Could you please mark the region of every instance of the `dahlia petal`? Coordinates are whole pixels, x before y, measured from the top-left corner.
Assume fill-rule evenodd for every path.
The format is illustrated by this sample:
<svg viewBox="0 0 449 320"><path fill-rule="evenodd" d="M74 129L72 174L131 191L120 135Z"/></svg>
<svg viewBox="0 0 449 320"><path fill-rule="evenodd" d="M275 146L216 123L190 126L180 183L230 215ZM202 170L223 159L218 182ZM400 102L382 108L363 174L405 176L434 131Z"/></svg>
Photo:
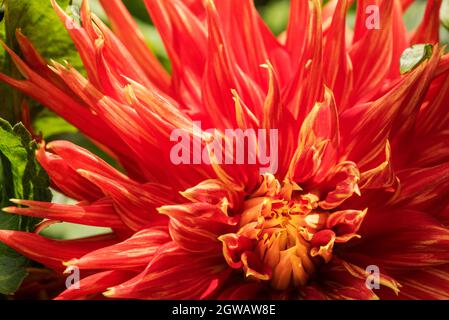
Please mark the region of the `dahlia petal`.
<svg viewBox="0 0 449 320"><path fill-rule="evenodd" d="M115 71L123 77L130 78L156 90L160 91L148 78L140 64L136 60L133 55L129 52L125 46L110 29L106 26L104 22L92 13L91 19L86 20L99 30L99 36L91 37L91 41L93 42L94 48L97 46L98 42L104 41L105 62L110 66L113 66L114 71ZM98 61L98 56L96 60Z"/></svg>
<svg viewBox="0 0 449 320"><path fill-rule="evenodd" d="M104 295L111 298L117 298L162 299L193 299L206 298L214 293L228 276L229 272L224 266L220 266L221 257L218 258L213 256L205 255L194 256L170 244L167 249L163 251L155 257L144 272L132 279L120 285L110 288Z"/></svg>
<svg viewBox="0 0 449 320"><path fill-rule="evenodd" d="M391 158L391 148L389 142L387 141L385 149L385 160L381 164L374 168L363 172L360 175L360 180L359 185L360 189L371 189L388 188L393 186L396 181L396 177L395 173L393 169Z"/></svg>
<svg viewBox="0 0 449 320"><path fill-rule="evenodd" d="M217 300L254 300L260 297L261 292L262 293L263 289L260 283L254 282L249 283L245 283L243 284L239 283L232 286L227 286L227 288L217 296Z"/></svg>
<svg viewBox="0 0 449 320"><path fill-rule="evenodd" d="M407 30L404 22L403 15L405 9L403 7L399 1L394 1L393 7L392 26L393 43L392 46L392 61L400 61L400 58L403 53L410 45L407 34ZM395 63L391 63L390 69L389 78L396 78L400 76L400 71Z"/></svg>
<svg viewBox="0 0 449 320"><path fill-rule="evenodd" d="M344 0L337 3L330 28L325 38L324 52L331 52L335 53L324 57L323 65L326 79L326 85L331 89L334 94L337 106L341 111L345 108L349 98L349 92L351 92L353 75L351 69L352 65L346 50L346 14L349 4L349 0Z"/></svg>
<svg viewBox="0 0 449 320"><path fill-rule="evenodd" d="M363 237L351 248L350 252L345 252L343 256L345 260L350 261L358 255L365 255L368 251L371 264L382 266L388 270L417 269L428 266L434 266L448 263L449 259L449 255L447 251L447 246L449 242L449 230L443 227L437 219L423 212L408 210L404 209L400 210L383 210L372 211L366 215L363 223L358 233Z"/></svg>
<svg viewBox="0 0 449 320"><path fill-rule="evenodd" d="M28 65L39 74L45 74L48 78L53 76L53 80L57 80L55 76L47 66L47 62L41 55L25 35L21 31L20 29L17 29L15 35L20 48L20 50Z"/></svg>
<svg viewBox="0 0 449 320"><path fill-rule="evenodd" d="M238 221L227 216L227 202L225 198L224 207L221 205L212 205L205 203L197 203L181 205L164 206L157 209L160 213L169 217L170 219L169 225L170 233L174 241L182 248L187 251L196 252L204 252L220 250L220 243L218 239L219 236L231 232Z"/></svg>
<svg viewBox="0 0 449 320"><path fill-rule="evenodd" d="M353 104L369 101L376 90L388 74L389 68L392 62L393 37L391 31L394 1L383 1L380 7L381 29L367 29L365 25L366 21L366 16L365 9L369 3L374 3L378 5L380 1L364 0L358 8L363 14L358 14L354 35L354 43L349 53L353 64L354 84L350 103ZM368 56L377 57L374 61L368 61L365 57Z"/></svg>
<svg viewBox="0 0 449 320"><path fill-rule="evenodd" d="M170 80L170 76L147 46L143 35L139 30L137 25L121 1L119 0L108 1L102 0L101 3L113 25L113 30L135 58L153 83L160 89L165 92L169 92Z"/></svg>
<svg viewBox="0 0 449 320"><path fill-rule="evenodd" d="M55 11L58 15L61 21L67 26L73 26L70 28L66 28L75 45L83 62L85 68L90 80L95 83L100 83L96 73L95 58L94 47L88 34L84 28L83 28L62 9L55 0L51 0L52 5Z"/></svg>
<svg viewBox="0 0 449 320"><path fill-rule="evenodd" d="M289 84L284 88L283 98L287 107L298 121L302 122L312 109L317 101L322 101L325 88L322 68L323 64L322 22L321 15L321 5L318 0L306 1L311 7L306 11L309 11L309 17L307 27L307 32L306 47L300 61L300 64L294 69L295 73ZM302 84L305 82L310 84L306 91Z"/></svg>
<svg viewBox="0 0 449 320"><path fill-rule="evenodd" d="M440 14L439 16L442 0L428 0L426 8L424 15L424 19L415 31L411 39L411 44L425 43L429 43L434 44L439 42Z"/></svg>
<svg viewBox="0 0 449 320"><path fill-rule="evenodd" d="M336 242L345 242L354 237L355 237L360 227L367 212L367 210L343 210L341 211L333 212L329 217L326 223L327 227L334 230L336 234Z"/></svg>
<svg viewBox="0 0 449 320"><path fill-rule="evenodd" d="M223 255L227 263L231 268L238 269L242 267L243 263L241 259L242 258L242 254L248 250L251 250L255 243L249 238L243 235L239 235L234 233L229 233L231 234L226 234L219 237L219 239L223 245Z"/></svg>
<svg viewBox="0 0 449 320"><path fill-rule="evenodd" d="M50 78L44 78L48 73L40 75L29 67L12 51L8 48L7 50L13 60L24 75L27 80L22 81L16 80L0 73L0 80L14 87L47 106L54 111L59 114L93 139L110 147L121 154L129 153L129 151L123 143L118 143L122 139L114 133L105 134L107 126L94 114L87 108L79 98L74 96L74 94L65 83L53 76L49 76ZM37 71L41 70L37 67Z"/></svg>
<svg viewBox="0 0 449 320"><path fill-rule="evenodd" d="M110 62L108 63L106 56L108 55L104 39L98 39L95 44L95 49L97 65L97 71L99 75L99 79L102 91L105 93L103 94L123 103L126 102L126 97L123 90L123 86L126 85L123 76L117 72L118 67Z"/></svg>
<svg viewBox="0 0 449 320"><path fill-rule="evenodd" d="M87 150L76 145L68 141L52 141L46 145L47 150L63 158L72 169L77 170L79 169L88 170L95 173L101 174L112 179L129 183L130 179L125 175L97 156Z"/></svg>
<svg viewBox="0 0 449 320"><path fill-rule="evenodd" d="M12 199L11 202L21 205L28 206L28 208L12 207L4 208L3 211L10 213L23 215L46 219L62 221L80 224L103 227L123 229L125 227L123 223L116 213L111 201L107 199L100 200L88 205L81 203L74 205L68 205L44 202L25 200L20 200Z"/></svg>
<svg viewBox="0 0 449 320"><path fill-rule="evenodd" d="M420 106L425 98L421 92L417 96L413 97L407 107L399 109L399 111L393 125L391 133L392 149L401 153L408 149L404 142L408 140L410 136L414 131L417 123L417 119ZM442 54L441 49L437 46L435 46L433 55L430 59L427 66L428 70L423 76L426 81L416 89L422 92L421 90L427 91L430 87L432 76L438 66L438 62Z"/></svg>
<svg viewBox="0 0 449 320"><path fill-rule="evenodd" d="M290 6L290 14L288 22L286 40L286 48L290 53L292 57L294 57L293 61L296 61L300 59L305 49L303 46L308 42L306 41L308 34L302 31L307 29L310 12L309 5L308 1L292 0Z"/></svg>
<svg viewBox="0 0 449 320"><path fill-rule="evenodd" d="M434 205L438 205L433 201L440 201L441 194L445 194L449 186L449 162L434 167L410 169L398 173L398 176L401 182L401 191L397 196L397 197L391 200L390 205L416 209L421 208L423 209L432 207Z"/></svg>
<svg viewBox="0 0 449 320"><path fill-rule="evenodd" d="M71 198L82 201L95 201L95 200L103 197L101 190L80 175L73 169L69 166L65 160L57 155L45 151L45 147L43 145L37 152L36 157L42 167L48 172L52 185L63 193Z"/></svg>
<svg viewBox="0 0 449 320"><path fill-rule="evenodd" d="M343 112L340 117L341 121L340 125L342 140L342 144L348 155L347 159L357 162L359 168L363 169L372 162L377 159L384 150L386 142L392 134L405 137L415 121L417 111L424 97L430 81L430 76L434 71L440 54L438 49L434 49L433 55L429 62L425 63L401 79L399 83L395 85L395 89L391 91L374 102L358 105ZM391 132L393 127L395 132Z"/></svg>
<svg viewBox="0 0 449 320"><path fill-rule="evenodd" d="M220 129L231 128L235 128L236 124L231 120L236 119L235 109L231 89L235 90L247 105L253 107L249 110L257 116L261 115L264 97L261 88L255 83L253 79L240 69L236 61L229 43L227 43L223 33L224 31L217 10L211 0L207 4L207 11L209 34L209 56L203 81L202 93L203 97L203 103L213 122L213 127ZM262 63L267 62L264 59Z"/></svg>
<svg viewBox="0 0 449 320"><path fill-rule="evenodd" d="M123 183L79 168L78 173L102 190L105 194L111 198L113 202L118 214L124 223L130 228L136 231L152 225L159 225L167 220L162 216L155 214L155 208L159 206L159 202L164 200L162 192L161 198L157 200L157 194L152 192L158 190L156 186L135 185ZM171 199L166 202L170 203Z"/></svg>
<svg viewBox="0 0 449 320"><path fill-rule="evenodd" d="M300 182L308 181L313 176L317 183L325 179L337 160L337 152L340 141L340 135L338 115L334 99L331 92L326 90L323 103L316 103L314 107L303 122L299 133L298 146L290 164L289 172L287 176L293 181Z"/></svg>
<svg viewBox="0 0 449 320"><path fill-rule="evenodd" d="M295 139L298 133L294 128L296 128L296 123L291 113L285 106L281 99L281 93L280 86L276 72L271 64L272 63L267 63L267 67L269 75L269 83L268 92L264 104L262 127L267 130L274 129L278 130L278 153L278 168L281 168L276 173L277 176L284 177L286 172L284 168L288 168L289 162L294 152L294 150L290 142Z"/></svg>
<svg viewBox="0 0 449 320"><path fill-rule="evenodd" d="M360 195L360 190L358 184L360 177L360 173L358 169L354 163L350 162L343 162L335 167L333 174L329 179L330 181L325 183L332 186L335 180L335 189L328 193L325 199L319 203L320 207L326 210L335 208L342 204L346 199L350 198L354 194Z"/></svg>
<svg viewBox="0 0 449 320"><path fill-rule="evenodd" d="M380 296L384 299L399 299L426 300L445 300L449 299L449 268L448 264L443 266L424 268L421 270L406 271L406 272L395 275L395 277L401 284L401 290L398 296L384 295L384 294Z"/></svg>
<svg viewBox="0 0 449 320"><path fill-rule="evenodd" d="M229 207L235 209L240 208L243 200L241 194L240 194L219 180L210 179L202 182L194 187L188 189L182 192L180 192L182 196L189 200L193 202L201 202L208 203L212 205L218 205L225 197L229 202Z"/></svg>
<svg viewBox="0 0 449 320"><path fill-rule="evenodd" d="M132 270L146 267L160 246L172 240L165 228L151 228L139 231L126 240L108 247L104 247L86 254L78 259L73 259L64 263L67 266L75 266L81 269L104 269L106 265L108 269L119 269Z"/></svg>
<svg viewBox="0 0 449 320"><path fill-rule="evenodd" d="M366 286L366 275L360 275L351 273L340 261L334 261L326 266L320 273L320 280L316 288L325 295L326 299L337 300L378 300L379 298L373 291Z"/></svg>
<svg viewBox="0 0 449 320"><path fill-rule="evenodd" d="M200 92L194 89L199 87L200 81L204 70L207 51L207 31L203 24L190 10L182 1L176 0L172 1L150 0L144 0L153 22L161 34L164 34L163 40L173 67L173 85L177 95L183 98L183 93L197 93L187 99L190 104L200 102ZM189 90L182 91L183 87L189 88Z"/></svg>
<svg viewBox="0 0 449 320"><path fill-rule="evenodd" d="M336 239L336 235L334 231L328 230L321 230L313 235L313 237L311 240L310 245L312 249L310 251L310 255L313 257L321 257L327 264L332 258L332 250L334 246Z"/></svg>
<svg viewBox="0 0 449 320"><path fill-rule="evenodd" d="M231 0L227 1L216 1L217 8L223 28L223 34L227 36L228 49L231 50L236 62L244 73L248 75L265 91L267 87L267 78L266 73L258 66L270 58L268 52L278 47L277 41L269 29L265 26L256 9L253 0ZM240 8L238 12L234 11L236 7Z"/></svg>
<svg viewBox="0 0 449 320"><path fill-rule="evenodd" d="M429 134L434 133L438 133L445 130L448 128L449 120L446 110L447 107L446 102L449 98L449 74L443 74L440 79L434 80L433 85L429 90L428 96L429 98L428 105L421 109L417 121L417 131L419 132L419 136L423 136L425 137Z"/></svg>
<svg viewBox="0 0 449 320"><path fill-rule="evenodd" d="M80 257L91 251L106 245L110 245L115 242L113 235L104 236L96 239L90 239L88 238L76 240L54 240L43 237L36 234L18 231L0 230L0 241L23 255L48 267L57 271L63 271L64 267L62 263L75 257ZM34 250L38 247L39 251Z"/></svg>
<svg viewBox="0 0 449 320"><path fill-rule="evenodd" d="M413 147L411 158L414 159L411 166L420 168L429 167L433 167L441 163L449 162L449 132L444 131L440 133L432 135L425 136L417 139L416 143Z"/></svg>
<svg viewBox="0 0 449 320"><path fill-rule="evenodd" d="M326 299L349 300L379 300L378 292L384 292L383 288L388 289L389 290L384 291L391 295L398 295L401 285L394 279L384 274L382 269L379 278L381 289L375 292L366 285L366 280L369 274L366 270L355 265L337 258L333 262L327 265L320 273L320 279L315 286L315 290L321 291L326 298Z"/></svg>
<svg viewBox="0 0 449 320"><path fill-rule="evenodd" d="M80 300L96 298L96 296L100 294L109 287L125 282L135 276L134 272L118 270L111 271L106 271L97 273L86 277L82 279L78 282L78 286L74 286L70 287L58 295L54 300Z"/></svg>

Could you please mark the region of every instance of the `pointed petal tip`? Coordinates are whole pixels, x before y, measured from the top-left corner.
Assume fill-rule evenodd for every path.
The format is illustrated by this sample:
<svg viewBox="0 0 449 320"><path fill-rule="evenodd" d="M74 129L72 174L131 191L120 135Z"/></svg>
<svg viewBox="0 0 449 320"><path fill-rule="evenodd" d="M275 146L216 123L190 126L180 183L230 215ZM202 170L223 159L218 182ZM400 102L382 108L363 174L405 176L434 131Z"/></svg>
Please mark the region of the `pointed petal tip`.
<svg viewBox="0 0 449 320"><path fill-rule="evenodd" d="M16 28L15 33L16 37L20 39L17 40L27 39L27 37L23 34L22 29L23 28L18 27L20 28Z"/></svg>
<svg viewBox="0 0 449 320"><path fill-rule="evenodd" d="M0 210L6 213L13 214L16 212L16 207L6 207L4 208L3 208Z"/></svg>
<svg viewBox="0 0 449 320"><path fill-rule="evenodd" d="M66 261L62 261L62 265L66 267L66 268L63 272L63 274L71 274L73 271L73 267L76 267L78 263L79 259L73 259Z"/></svg>
<svg viewBox="0 0 449 320"><path fill-rule="evenodd" d="M115 288L108 288L104 293L103 291L103 296L107 297L108 298L113 298L115 296L116 292Z"/></svg>
<svg viewBox="0 0 449 320"><path fill-rule="evenodd" d="M14 231L8 230L0 230L0 241L4 240L4 239L8 238L8 236L12 235Z"/></svg>
<svg viewBox="0 0 449 320"><path fill-rule="evenodd" d="M90 177L91 175L92 177L92 173L84 169L77 169L76 172L82 176L86 178Z"/></svg>

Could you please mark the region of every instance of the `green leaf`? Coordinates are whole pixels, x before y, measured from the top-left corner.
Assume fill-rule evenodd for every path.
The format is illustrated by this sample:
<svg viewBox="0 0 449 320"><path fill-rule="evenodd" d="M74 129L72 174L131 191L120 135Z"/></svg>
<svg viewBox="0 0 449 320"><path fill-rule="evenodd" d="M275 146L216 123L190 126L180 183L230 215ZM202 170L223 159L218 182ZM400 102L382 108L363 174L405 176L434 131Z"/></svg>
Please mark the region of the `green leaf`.
<svg viewBox="0 0 449 320"><path fill-rule="evenodd" d="M42 134L42 137L47 141L51 141L52 137L64 134L70 134L77 133L78 129L70 124L62 118L58 116L54 113L47 109L43 109L35 118L32 125L34 131L38 134Z"/></svg>
<svg viewBox="0 0 449 320"><path fill-rule="evenodd" d="M276 1L270 2L261 8L261 12L264 19L267 24L274 33L278 34L285 30L288 21L289 13L290 6L289 1L284 0L280 1Z"/></svg>
<svg viewBox="0 0 449 320"><path fill-rule="evenodd" d="M137 18L143 22L148 23L150 22L150 19L144 3L144 1L127 0L123 0L123 2L126 6L129 11L133 16Z"/></svg>
<svg viewBox="0 0 449 320"><path fill-rule="evenodd" d="M407 73L413 70L423 62L431 57L433 49L433 46L429 44L416 44L411 47L406 49L403 53L400 59L400 70L401 74Z"/></svg>
<svg viewBox="0 0 449 320"><path fill-rule="evenodd" d="M16 52L20 54L18 43L17 44L15 33L17 29L21 29L22 33L32 42L45 59L51 59L62 62L66 60L77 69L82 70L82 65L81 60L64 26L52 8L50 1L34 0L1 0L4 5L4 18L0 25L0 37L6 44ZM23 96L6 85L0 85L0 116L8 120L12 123L20 122L20 106L23 100ZM16 78L21 78L20 74L13 64L9 56L0 50L0 72ZM68 13L71 13L70 0L57 0L62 8L67 8Z"/></svg>
<svg viewBox="0 0 449 320"><path fill-rule="evenodd" d="M449 0L443 0L443 1L440 12L440 19L443 26L449 31Z"/></svg>
<svg viewBox="0 0 449 320"><path fill-rule="evenodd" d="M14 198L47 201L51 201L51 193L49 187L49 179L47 175L37 162L35 158L35 154L37 147L36 143L32 140L31 136L22 124L18 124L13 127L5 120L0 118L0 208L11 205L9 199ZM5 294L13 294L20 285L22 281L27 274L26 269L28 264L28 260L1 243L0 248L0 293ZM17 215L13 215L2 212L0 215L0 229L31 231L38 220Z"/></svg>

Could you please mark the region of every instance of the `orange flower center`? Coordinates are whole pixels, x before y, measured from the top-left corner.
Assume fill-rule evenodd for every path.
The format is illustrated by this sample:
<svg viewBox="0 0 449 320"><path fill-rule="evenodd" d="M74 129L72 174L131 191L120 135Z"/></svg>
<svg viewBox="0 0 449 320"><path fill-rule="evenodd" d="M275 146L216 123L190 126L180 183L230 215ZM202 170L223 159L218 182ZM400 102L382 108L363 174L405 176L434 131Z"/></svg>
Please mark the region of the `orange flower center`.
<svg viewBox="0 0 449 320"><path fill-rule="evenodd" d="M321 208L319 196L313 193L305 193L294 183L286 182L282 185L272 176L266 174L264 182L245 202L237 232L224 235L219 238L222 242L224 256L229 266L235 269L242 269L246 277L253 280L269 282L272 287L279 290L285 290L292 287L304 286L315 272L318 266L331 260L335 243L345 242L354 237L359 237L356 233L366 211L349 210L330 212Z"/></svg>

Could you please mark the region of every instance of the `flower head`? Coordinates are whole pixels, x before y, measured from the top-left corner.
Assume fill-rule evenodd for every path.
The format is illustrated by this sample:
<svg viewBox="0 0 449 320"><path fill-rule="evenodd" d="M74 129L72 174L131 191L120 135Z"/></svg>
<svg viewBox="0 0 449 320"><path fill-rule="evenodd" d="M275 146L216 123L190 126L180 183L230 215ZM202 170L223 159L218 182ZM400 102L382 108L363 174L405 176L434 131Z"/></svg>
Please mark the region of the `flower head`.
<svg viewBox="0 0 449 320"><path fill-rule="evenodd" d="M412 34L407 33L401 16L412 1L357 1L357 15L354 30L346 27L346 13L353 0L333 0L324 5L318 0L292 0L288 29L277 38L267 28L250 0L144 0L152 19L161 35L172 64L173 74L168 74L148 48L139 30L120 0L102 0L114 32L91 13L85 0L80 13L82 25L78 25L53 1L56 12L67 27L84 63L87 78L70 66L53 62L49 66L23 35L17 34L24 60L8 50L25 79L20 81L0 74L0 79L34 98L68 120L117 159L127 174L118 171L90 152L64 140L41 145L37 158L50 176L54 188L79 201L75 206L14 199L21 206L5 208L7 212L50 219L111 228L111 234L75 240L55 241L33 233L0 230L0 240L20 252L58 272L74 265L81 269L80 290L70 288L58 295L60 300L96 297L155 299L205 299L291 298L312 299L449 298L449 208L447 200L449 183L449 120L446 101L449 97L449 58L438 45L438 14L441 1L429 0L423 21ZM261 163L223 163L217 158L236 156L226 149L212 152L211 143L218 135L227 145L236 143L224 134L227 129L274 129L278 131L277 170L260 173ZM211 136L195 127L197 121L217 132L214 139L200 139L210 163L175 164L170 160L172 130L181 129L192 139ZM402 71L399 62L404 50L415 44L428 44L423 58ZM369 28L366 22L370 15L367 6L379 6L379 28ZM366 285L371 266L377 267L378 287Z"/></svg>

